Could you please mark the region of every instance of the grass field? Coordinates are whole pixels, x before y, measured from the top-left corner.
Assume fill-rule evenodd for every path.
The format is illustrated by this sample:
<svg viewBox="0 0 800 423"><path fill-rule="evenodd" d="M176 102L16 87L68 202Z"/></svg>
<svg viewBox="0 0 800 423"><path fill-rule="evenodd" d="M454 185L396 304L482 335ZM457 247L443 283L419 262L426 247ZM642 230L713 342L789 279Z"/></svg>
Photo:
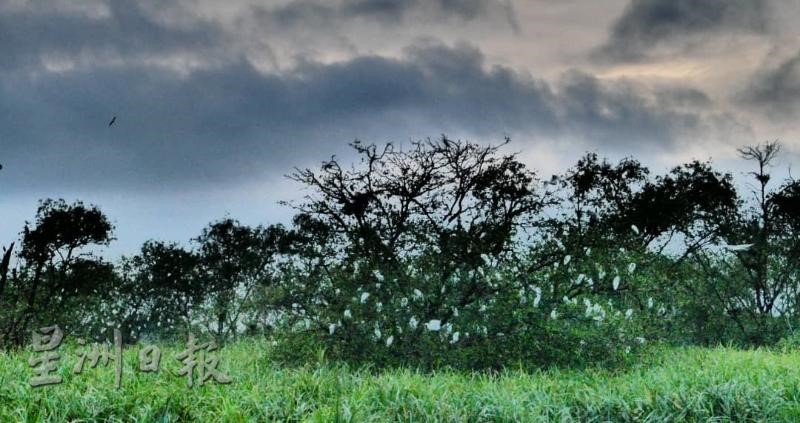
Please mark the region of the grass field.
<svg viewBox="0 0 800 423"><path fill-rule="evenodd" d="M138 347L129 347L124 354L122 389L114 389L114 365L85 370L79 376L71 373L78 356L75 346L62 345L58 372L63 376L63 383L33 389L27 384L33 373L27 360L36 353L26 350L15 353L0 353L0 421L189 421L196 422L219 421L377 421L800 421L800 354L764 350L742 351L727 348L705 349L696 348L661 350L650 355L647 363L617 372L594 370L553 370L531 373L511 370L496 376L445 371L427 374L411 370L374 371L324 363L292 368L279 367L270 361L270 347L251 341L229 345L219 351L220 369L234 379L231 385L208 383L188 389L186 378L175 374L182 365L174 356L180 352L178 347L164 347L159 374L138 372Z"/></svg>

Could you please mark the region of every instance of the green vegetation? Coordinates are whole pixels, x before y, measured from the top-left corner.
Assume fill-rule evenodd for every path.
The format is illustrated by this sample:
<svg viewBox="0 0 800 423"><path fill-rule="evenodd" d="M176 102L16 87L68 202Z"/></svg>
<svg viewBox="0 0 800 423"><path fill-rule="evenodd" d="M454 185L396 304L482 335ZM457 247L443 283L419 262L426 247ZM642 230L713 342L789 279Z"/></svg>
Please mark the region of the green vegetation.
<svg viewBox="0 0 800 423"><path fill-rule="evenodd" d="M618 372L598 369L525 371L509 369L497 374L463 372L444 370L428 373L405 369L379 371L327 363L324 357L298 368L275 364L269 343L252 340L229 345L219 351L220 367L235 380L230 385L208 383L188 389L185 378L174 374L182 364L173 358L182 346L163 348L161 371L157 374L136 372L138 346L130 346L126 349L122 388L114 390L114 363L73 376L71 369L77 359L74 345L61 346L62 358L59 368L64 380L63 384L31 389L26 382L32 376L26 360L34 353L28 350L0 355L0 421L312 421L452 421L710 421L797 421L800 417L800 352L790 351L683 348L652 350L644 362Z"/></svg>
<svg viewBox="0 0 800 423"><path fill-rule="evenodd" d="M322 163L318 170L297 169L289 178L306 188L307 197L289 205L297 211L290 225L246 226L231 217L210 223L189 245L147 240L138 254L109 261L96 252L114 240L112 221L97 206L44 199L17 242L4 249L0 266L0 387L1 420L66 420L213 421L217 420L416 421L704 421L708 419L786 421L799 419L797 373L800 318L800 180L771 181L770 168L780 149L774 142L740 149L740 156L756 166L748 176L752 191L741 194L730 174L716 171L709 162L690 161L658 176L630 157L613 164L589 153L562 174L543 179L511 155L501 155L500 148L444 139L414 143L406 150L353 143L357 165L341 165L335 158ZM115 391L107 369L79 377L69 374L72 364L61 365L65 384L32 390L27 384L31 334L56 324L72 339L106 342L116 330L128 344L169 343L162 375L133 374L136 352L129 350L123 390ZM188 389L183 379L175 375L177 344L191 333L224 346L224 363L236 384ZM67 362L77 346L66 344Z"/></svg>

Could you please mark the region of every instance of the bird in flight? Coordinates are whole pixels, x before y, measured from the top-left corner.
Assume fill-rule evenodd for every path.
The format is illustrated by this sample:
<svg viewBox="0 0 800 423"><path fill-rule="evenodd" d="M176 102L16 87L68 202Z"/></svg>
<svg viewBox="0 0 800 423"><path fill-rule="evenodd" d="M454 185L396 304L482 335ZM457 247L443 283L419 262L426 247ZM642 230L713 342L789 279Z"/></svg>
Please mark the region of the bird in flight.
<svg viewBox="0 0 800 423"><path fill-rule="evenodd" d="M108 124L109 127L111 127L115 122L117 118L116 114L115 117L114 115Z"/></svg>

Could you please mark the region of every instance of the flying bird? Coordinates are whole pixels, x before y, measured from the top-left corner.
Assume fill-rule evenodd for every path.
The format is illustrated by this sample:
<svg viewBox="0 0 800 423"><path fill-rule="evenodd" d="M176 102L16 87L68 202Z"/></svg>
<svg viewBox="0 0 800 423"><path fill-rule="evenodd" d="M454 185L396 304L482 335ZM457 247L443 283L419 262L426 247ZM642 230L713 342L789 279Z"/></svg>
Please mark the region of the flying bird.
<svg viewBox="0 0 800 423"><path fill-rule="evenodd" d="M111 127L115 122L117 118L116 114L115 117L114 115L108 124L109 127Z"/></svg>

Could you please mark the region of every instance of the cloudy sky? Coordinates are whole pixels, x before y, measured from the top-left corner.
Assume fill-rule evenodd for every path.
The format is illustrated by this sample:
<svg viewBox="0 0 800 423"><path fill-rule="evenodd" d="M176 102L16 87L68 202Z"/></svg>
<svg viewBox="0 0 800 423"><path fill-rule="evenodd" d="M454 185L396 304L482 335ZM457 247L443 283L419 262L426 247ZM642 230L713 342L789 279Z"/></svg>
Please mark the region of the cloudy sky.
<svg viewBox="0 0 800 423"><path fill-rule="evenodd" d="M547 175L565 169L587 150L612 158L633 155L658 171L692 158L713 158L720 167L736 169L736 147L766 140L781 139L785 147L782 166L788 167L800 154L800 28L800 3L795 0L293 0L1 0L0 9L0 215L0 244L15 239L26 219L33 219L38 199L52 197L96 203L115 221L117 239L109 254L132 254L145 239L187 241L211 220L229 215L249 224L285 222L292 213L275 202L298 197L298 187L283 178L295 166L312 166L334 154L346 158L348 141L401 143L441 135L492 144L511 136L510 151L518 152L527 164Z"/></svg>

